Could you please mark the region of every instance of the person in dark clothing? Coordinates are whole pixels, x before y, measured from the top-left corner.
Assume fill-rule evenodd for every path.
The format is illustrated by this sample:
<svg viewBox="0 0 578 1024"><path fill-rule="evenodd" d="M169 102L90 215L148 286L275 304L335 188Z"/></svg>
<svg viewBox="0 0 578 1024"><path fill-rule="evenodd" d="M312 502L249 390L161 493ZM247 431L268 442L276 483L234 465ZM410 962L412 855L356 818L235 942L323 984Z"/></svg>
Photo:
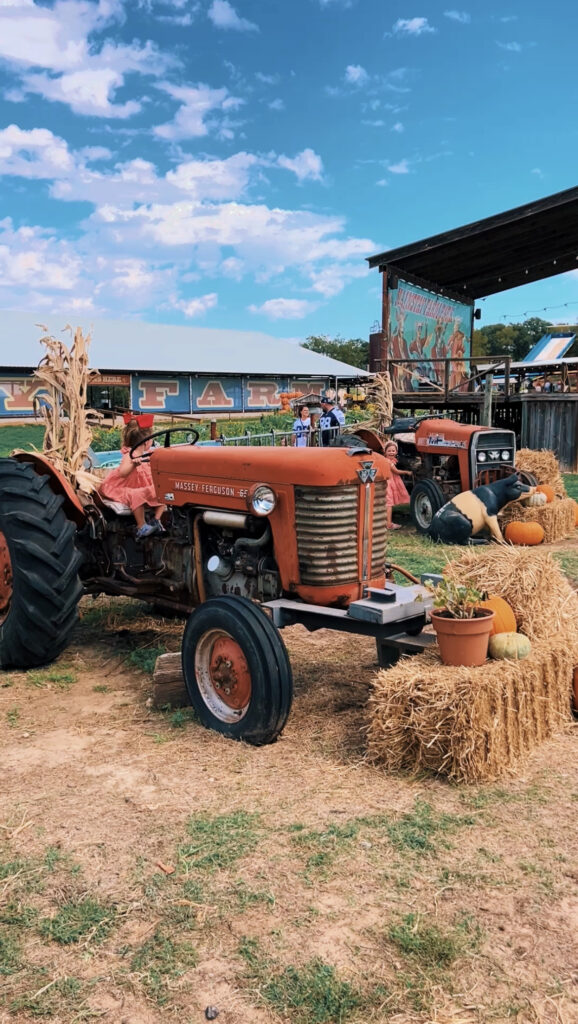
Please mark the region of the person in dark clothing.
<svg viewBox="0 0 578 1024"><path fill-rule="evenodd" d="M323 412L319 420L321 446L325 447L329 446L333 438L337 436L345 422L345 418L344 414L336 405L334 399L325 396L321 398L321 405Z"/></svg>

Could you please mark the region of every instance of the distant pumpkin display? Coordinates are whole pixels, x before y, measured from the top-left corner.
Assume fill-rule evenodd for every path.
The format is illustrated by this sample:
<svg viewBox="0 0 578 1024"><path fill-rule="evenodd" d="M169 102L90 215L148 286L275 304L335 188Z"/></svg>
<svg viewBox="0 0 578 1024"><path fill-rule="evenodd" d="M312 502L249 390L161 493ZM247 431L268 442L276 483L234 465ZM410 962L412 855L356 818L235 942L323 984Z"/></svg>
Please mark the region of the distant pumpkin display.
<svg viewBox="0 0 578 1024"><path fill-rule="evenodd" d="M511 660L523 660L531 653L531 644L529 639L522 634L514 632L505 632L491 636L489 643L489 654L491 658L498 660L506 659Z"/></svg>
<svg viewBox="0 0 578 1024"><path fill-rule="evenodd" d="M548 503L553 502L556 496L554 489L551 485L546 484L542 484L537 486L537 492L545 495Z"/></svg>
<svg viewBox="0 0 578 1024"><path fill-rule="evenodd" d="M502 598L496 595L491 595L481 603L481 607L485 608L494 612L494 620L490 636L505 633L515 633L517 629L517 622L513 611L510 605Z"/></svg>
<svg viewBox="0 0 578 1024"><path fill-rule="evenodd" d="M513 544L531 546L538 545L544 541L545 533L544 529L539 523L530 521L526 522L514 521L507 524L505 531L505 540Z"/></svg>

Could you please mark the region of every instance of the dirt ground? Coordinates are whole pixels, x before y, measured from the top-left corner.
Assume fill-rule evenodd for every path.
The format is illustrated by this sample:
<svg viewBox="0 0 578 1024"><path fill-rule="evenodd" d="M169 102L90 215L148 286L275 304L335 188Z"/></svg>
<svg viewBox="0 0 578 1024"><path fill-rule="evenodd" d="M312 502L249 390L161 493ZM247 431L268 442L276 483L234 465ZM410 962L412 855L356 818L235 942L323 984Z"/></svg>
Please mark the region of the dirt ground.
<svg viewBox="0 0 578 1024"><path fill-rule="evenodd" d="M287 727L279 742L259 750L230 742L199 727L186 710L157 712L150 709L151 674L143 669L161 649L178 650L181 624L154 618L140 607L122 600L85 602L73 646L49 670L0 676L0 726L3 757L0 839L0 1020L104 1021L120 1024L204 1021L215 1007L223 1024L260 1024L281 1020L317 1024L351 1020L454 1024L510 1021L567 1024L578 1021L578 785L575 727L539 748L515 775L489 787L452 787L437 779L391 777L364 763L365 704L376 661L371 640L294 627L284 633L295 675L295 701Z"/></svg>

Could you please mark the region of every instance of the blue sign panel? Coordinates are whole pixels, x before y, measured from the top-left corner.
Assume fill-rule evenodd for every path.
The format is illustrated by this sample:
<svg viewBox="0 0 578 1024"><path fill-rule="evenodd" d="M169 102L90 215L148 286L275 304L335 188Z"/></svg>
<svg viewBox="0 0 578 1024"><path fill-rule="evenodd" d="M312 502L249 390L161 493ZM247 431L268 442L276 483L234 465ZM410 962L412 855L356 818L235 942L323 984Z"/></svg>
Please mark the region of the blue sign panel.
<svg viewBox="0 0 578 1024"><path fill-rule="evenodd" d="M132 409L136 412L158 412L190 413L190 376L177 375L169 376L149 374L151 375L132 375L131 399Z"/></svg>
<svg viewBox="0 0 578 1024"><path fill-rule="evenodd" d="M47 396L48 392L45 386L29 375L12 376L4 372L0 380L0 417L18 417L35 416L35 404L42 403L42 396Z"/></svg>
<svg viewBox="0 0 578 1024"><path fill-rule="evenodd" d="M192 380L192 407L194 412L200 412L209 414L213 412L239 412L243 410L242 397L242 385L241 378L215 377L201 377Z"/></svg>

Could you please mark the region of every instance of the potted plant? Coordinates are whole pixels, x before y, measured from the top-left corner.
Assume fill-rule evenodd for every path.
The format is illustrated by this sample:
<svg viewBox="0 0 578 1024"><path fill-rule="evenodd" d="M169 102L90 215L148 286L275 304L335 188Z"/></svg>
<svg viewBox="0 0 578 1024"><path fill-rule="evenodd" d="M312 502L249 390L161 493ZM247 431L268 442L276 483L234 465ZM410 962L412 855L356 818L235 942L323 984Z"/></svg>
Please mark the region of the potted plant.
<svg viewBox="0 0 578 1024"><path fill-rule="evenodd" d="M447 665L480 666L486 661L490 634L492 629L495 613L490 609L480 606L486 595L468 585L457 584L445 579L435 586L428 584L434 595L434 610L431 614L432 624L436 633L442 662Z"/></svg>

